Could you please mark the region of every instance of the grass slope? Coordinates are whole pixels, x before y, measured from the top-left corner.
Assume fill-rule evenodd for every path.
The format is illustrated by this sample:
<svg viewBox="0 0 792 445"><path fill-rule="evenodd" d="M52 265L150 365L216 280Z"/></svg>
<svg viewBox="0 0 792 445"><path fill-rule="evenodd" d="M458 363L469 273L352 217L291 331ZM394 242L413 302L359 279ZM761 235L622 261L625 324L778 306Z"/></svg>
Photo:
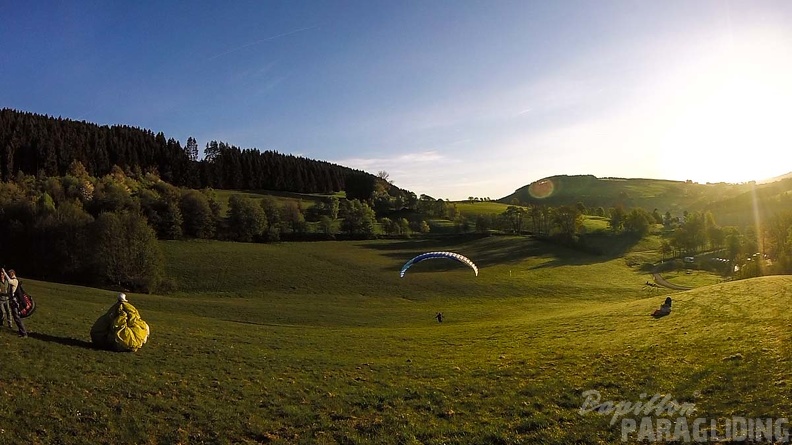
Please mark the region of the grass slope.
<svg viewBox="0 0 792 445"><path fill-rule="evenodd" d="M719 225L744 227L756 223L757 213L760 220L765 220L788 209L792 203L792 178L780 177L776 180L760 184L746 183L737 184L721 183L709 183L705 184L653 179L598 178L591 175L558 175L538 181L532 190L531 183L518 189L512 194L500 199L500 203L509 203L515 198L520 202L538 204L544 203L553 206L583 203L590 208L603 207L607 209L619 205L626 207L641 207L649 211L656 209L662 214L669 210L674 216L679 216L685 211L711 211ZM537 192L548 195L537 197Z"/></svg>
<svg viewBox="0 0 792 445"><path fill-rule="evenodd" d="M469 218L474 218L479 215L499 215L506 211L510 204L493 201L478 202L460 201L453 202L459 212Z"/></svg>
<svg viewBox="0 0 792 445"><path fill-rule="evenodd" d="M256 201L259 201L266 196L272 197L278 205L282 205L287 202L296 202L300 204L304 210L312 206L318 202L323 201L332 196L336 196L340 198L344 198L344 193L340 192L335 194L317 194L256 190L224 190L218 189L214 190L216 197L221 209L221 214L226 214L228 210L228 200L233 195L239 195L247 197Z"/></svg>
<svg viewBox="0 0 792 445"><path fill-rule="evenodd" d="M507 203L516 197L520 202L533 203L544 203L554 206L582 202L589 208L602 206L606 209L618 205L626 207L642 207L650 211L656 208L662 213L669 211L678 216L685 210L702 210L716 203L738 196L751 190L751 184L729 184L725 183L709 184L690 183L679 181L633 178L598 178L591 175L561 175L543 179L536 182L544 185L536 189L547 196L532 195L530 184L517 189L514 193L498 201ZM553 184L552 190L548 184Z"/></svg>
<svg viewBox="0 0 792 445"><path fill-rule="evenodd" d="M627 267L623 258L606 259L516 237L493 237L473 241L433 240L339 242L262 245L213 242L164 242L169 267L182 289L171 296L129 295L152 329L151 341L134 355L90 349L88 333L92 322L114 302L111 292L28 280L25 287L36 296L40 308L28 322L32 337L20 340L9 330L0 331L5 373L0 388L8 403L0 405L1 441L8 443L461 443L598 443L619 441L619 431L605 415L579 415L583 390L598 389L606 400L638 400L641 393L663 393L697 405L696 416L789 416L791 277L770 277L711 286L674 294L674 313L658 321L648 316L666 295L644 293L641 287L647 276ZM414 266L402 280L397 269L417 252L451 249L473 258L482 269L478 278L458 263L431 260ZM447 315L442 325L432 318L437 310Z"/></svg>

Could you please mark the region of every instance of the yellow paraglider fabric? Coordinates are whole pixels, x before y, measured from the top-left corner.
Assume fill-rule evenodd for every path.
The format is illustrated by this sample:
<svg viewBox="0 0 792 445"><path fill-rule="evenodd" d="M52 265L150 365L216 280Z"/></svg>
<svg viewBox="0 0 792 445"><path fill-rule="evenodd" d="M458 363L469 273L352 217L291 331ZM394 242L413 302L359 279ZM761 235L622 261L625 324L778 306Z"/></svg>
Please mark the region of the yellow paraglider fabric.
<svg viewBox="0 0 792 445"><path fill-rule="evenodd" d="M139 313L135 307L129 303L118 301L107 312L96 320L91 330L92 341L97 347L111 349L118 351L128 351L135 352L145 344L150 334L150 329L147 323L141 319Z"/></svg>

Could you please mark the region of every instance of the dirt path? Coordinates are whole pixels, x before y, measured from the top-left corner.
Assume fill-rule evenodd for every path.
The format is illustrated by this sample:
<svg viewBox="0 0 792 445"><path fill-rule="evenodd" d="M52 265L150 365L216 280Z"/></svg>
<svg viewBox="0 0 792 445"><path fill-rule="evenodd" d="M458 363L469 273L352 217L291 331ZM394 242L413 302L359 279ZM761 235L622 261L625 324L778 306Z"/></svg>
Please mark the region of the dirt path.
<svg viewBox="0 0 792 445"><path fill-rule="evenodd" d="M654 272L652 273L655 283L664 287L675 290L688 290L692 289L691 287L681 286L674 284L669 282L658 273Z"/></svg>

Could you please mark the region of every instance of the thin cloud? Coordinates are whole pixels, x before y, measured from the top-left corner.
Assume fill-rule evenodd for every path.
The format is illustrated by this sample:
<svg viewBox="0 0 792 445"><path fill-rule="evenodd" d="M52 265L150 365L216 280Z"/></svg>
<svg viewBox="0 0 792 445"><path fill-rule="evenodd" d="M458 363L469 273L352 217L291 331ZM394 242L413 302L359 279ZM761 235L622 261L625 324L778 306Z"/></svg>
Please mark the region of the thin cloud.
<svg viewBox="0 0 792 445"><path fill-rule="evenodd" d="M366 170L372 167L400 167L406 164L423 164L425 163L446 160L446 157L436 151L425 151L423 152L410 153L392 157L372 158L350 158L336 161L332 161L338 164Z"/></svg>
<svg viewBox="0 0 792 445"><path fill-rule="evenodd" d="M241 50L249 47L275 40L292 35L298 33L318 28L318 26L313 26L296 29L285 33L276 35L250 42L215 55L208 58L207 61L211 61L218 58Z"/></svg>
<svg viewBox="0 0 792 445"><path fill-rule="evenodd" d="M437 161L445 159L443 155L435 151L427 151L425 152L413 153L400 156L396 158L397 162L411 162L413 163L422 162L420 163Z"/></svg>

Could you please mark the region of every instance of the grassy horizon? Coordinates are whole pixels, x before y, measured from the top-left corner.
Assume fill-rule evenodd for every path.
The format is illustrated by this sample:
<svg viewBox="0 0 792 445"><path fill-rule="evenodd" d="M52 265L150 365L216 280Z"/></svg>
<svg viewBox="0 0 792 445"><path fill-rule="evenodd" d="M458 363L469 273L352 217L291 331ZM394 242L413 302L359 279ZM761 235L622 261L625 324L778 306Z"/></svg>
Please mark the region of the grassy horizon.
<svg viewBox="0 0 792 445"><path fill-rule="evenodd" d="M16 443L323 443L598 443L619 441L619 431L606 415L579 415L584 390L598 389L606 400L635 400L643 393L666 393L681 401L695 403L698 416L782 417L789 414L788 392L790 349L790 277L769 277L700 287L686 292L647 292L642 287L648 276L621 258L589 255L522 237L492 237L474 240L384 240L345 242L250 244L211 241L163 242L169 272L181 288L171 296L130 294L129 298L152 328L150 342L135 354L93 350L89 343L90 325L115 301L112 291L25 280L25 288L36 297L40 308L27 322L32 337L19 340L10 329L0 331L7 375L0 384L9 402L0 407L4 439ZM439 260L418 263L400 280L398 268L416 253L440 249L457 251L477 261L479 276L464 266ZM672 315L655 321L649 314L671 293L675 301ZM438 310L446 315L442 325L433 318Z"/></svg>

